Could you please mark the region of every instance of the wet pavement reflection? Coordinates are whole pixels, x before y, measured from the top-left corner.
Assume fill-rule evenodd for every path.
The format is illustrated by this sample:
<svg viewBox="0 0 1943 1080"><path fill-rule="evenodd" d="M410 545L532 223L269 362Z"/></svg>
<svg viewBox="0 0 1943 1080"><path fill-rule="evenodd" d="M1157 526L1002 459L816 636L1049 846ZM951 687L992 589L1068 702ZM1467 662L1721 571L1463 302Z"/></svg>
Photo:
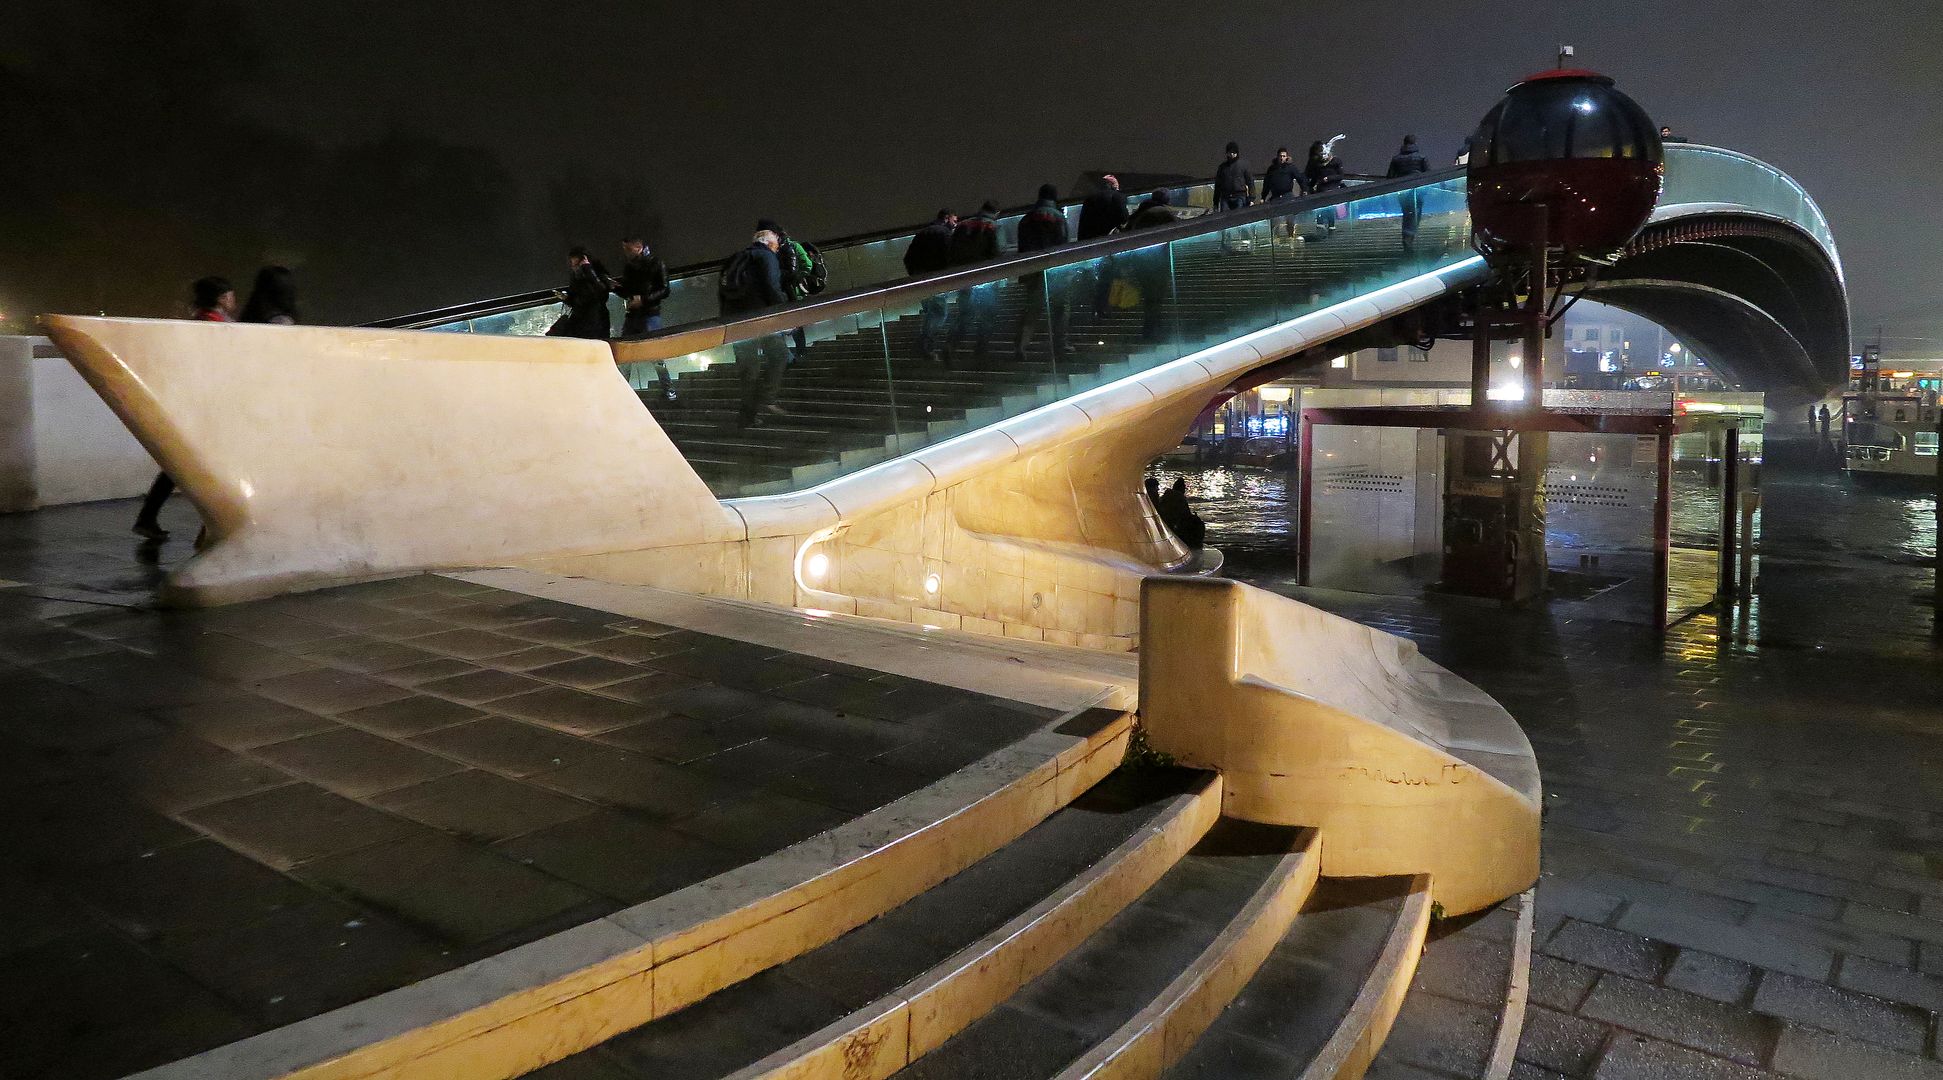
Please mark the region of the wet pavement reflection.
<svg viewBox="0 0 1943 1080"><path fill-rule="evenodd" d="M1541 767L1547 797L1530 1011L1520 1055L1533 1075L1633 1075L1625 1067L1653 1061L1667 1076L1792 1074L1813 1050L1828 1076L1928 1075L1937 1070L1935 1030L1943 999L1943 670L1931 603L1936 545L1934 501L1926 495L1854 486L1838 473L1770 469L1764 479L1764 525L1758 586L1751 600L1727 613L1709 609L1663 632L1603 615L1595 604L1556 604L1515 611L1489 603L1429 595L1385 596L1295 587L1289 510L1282 476L1257 470L1211 469L1188 473L1189 488L1231 575L1415 640L1428 655L1495 695L1525 727ZM1442 1076L1432 1059L1405 1063Z"/></svg>

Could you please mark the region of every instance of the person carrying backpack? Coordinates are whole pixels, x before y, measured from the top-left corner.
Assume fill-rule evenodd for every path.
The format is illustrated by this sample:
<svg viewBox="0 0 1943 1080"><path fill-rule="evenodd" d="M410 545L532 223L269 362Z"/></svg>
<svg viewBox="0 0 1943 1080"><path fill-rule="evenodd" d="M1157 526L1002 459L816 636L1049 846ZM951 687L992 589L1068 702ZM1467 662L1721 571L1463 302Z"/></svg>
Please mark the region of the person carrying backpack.
<svg viewBox="0 0 1943 1080"><path fill-rule="evenodd" d="M732 255L719 275L718 298L724 320L786 304L778 252L782 239L772 230L758 230L748 246ZM779 395L789 361L788 346L782 334L772 332L733 343L742 389L740 420L745 427L760 427L769 419L789 416L775 401Z"/></svg>
<svg viewBox="0 0 1943 1080"><path fill-rule="evenodd" d="M974 336L974 357L981 360L986 356L998 304L997 283L989 282L958 292L958 311L945 350L946 366L951 363L959 343L969 328ZM1000 254L996 204L987 200L977 213L960 221L953 233L950 248L950 264L955 267L989 261Z"/></svg>
<svg viewBox="0 0 1943 1080"><path fill-rule="evenodd" d="M795 240L774 219L760 219L757 224L757 231L772 231L780 238L777 253L785 302L797 303L822 290L827 284L828 274L827 263L813 246ZM807 349L805 329L799 325L789 332L797 356Z"/></svg>
<svg viewBox="0 0 1943 1080"><path fill-rule="evenodd" d="M951 237L960 219L948 209L940 209L933 220L914 235L903 257L904 266L909 276L917 278L940 273L949 268ZM949 313L948 300L942 293L925 297L921 303L918 342L918 351L930 360L941 361L942 354L939 336L945 328Z"/></svg>
<svg viewBox="0 0 1943 1080"><path fill-rule="evenodd" d="M1015 347L1015 358L1020 361L1027 359L1031 341L1038 327L1051 319L1051 358L1056 365L1067 356L1070 305L1066 289L1061 288L1056 295L1048 295L1046 273L1042 271L1024 276L1024 310ZM1052 184L1044 184L1039 188L1037 202L1021 219L1017 228L1017 247L1020 254L1051 249L1068 243L1069 235L1066 219L1058 204L1057 190Z"/></svg>

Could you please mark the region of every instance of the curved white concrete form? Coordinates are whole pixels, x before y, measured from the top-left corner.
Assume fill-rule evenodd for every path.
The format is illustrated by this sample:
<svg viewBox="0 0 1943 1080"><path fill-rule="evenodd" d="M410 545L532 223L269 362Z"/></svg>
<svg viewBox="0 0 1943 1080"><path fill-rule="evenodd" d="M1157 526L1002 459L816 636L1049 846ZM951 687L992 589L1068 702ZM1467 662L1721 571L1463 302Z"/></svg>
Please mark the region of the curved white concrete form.
<svg viewBox="0 0 1943 1080"><path fill-rule="evenodd" d="M1316 827L1324 837L1323 872L1334 877L1430 873L1432 894L1451 914L1480 910L1529 887L1538 877L1539 778L1529 744L1514 720L1487 694L1421 656L1413 643L1291 600L1226 580L1153 577L1142 588L1141 724L1151 745L1189 765L1218 770L1224 778L1223 811L1228 816L1274 824Z"/></svg>

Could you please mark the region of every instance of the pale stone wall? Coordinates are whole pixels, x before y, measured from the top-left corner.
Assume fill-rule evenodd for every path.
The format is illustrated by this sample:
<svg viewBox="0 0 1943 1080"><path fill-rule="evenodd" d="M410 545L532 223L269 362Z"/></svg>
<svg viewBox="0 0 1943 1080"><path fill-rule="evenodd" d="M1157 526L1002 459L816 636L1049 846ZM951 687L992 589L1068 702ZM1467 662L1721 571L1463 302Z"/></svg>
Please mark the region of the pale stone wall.
<svg viewBox="0 0 1943 1080"><path fill-rule="evenodd" d="M46 506L131 497L144 493L157 471L155 461L48 339L16 336L0 337L0 512L24 511Z"/></svg>

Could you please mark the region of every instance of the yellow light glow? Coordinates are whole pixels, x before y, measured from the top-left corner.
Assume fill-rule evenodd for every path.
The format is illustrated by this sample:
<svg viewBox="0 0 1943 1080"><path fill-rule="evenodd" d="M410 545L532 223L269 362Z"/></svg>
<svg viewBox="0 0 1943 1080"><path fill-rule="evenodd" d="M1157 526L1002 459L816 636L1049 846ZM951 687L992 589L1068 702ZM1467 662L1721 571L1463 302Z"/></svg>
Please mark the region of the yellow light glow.
<svg viewBox="0 0 1943 1080"><path fill-rule="evenodd" d="M805 564L806 573L814 580L821 581L829 571L830 561L828 555L822 552L817 552L810 555Z"/></svg>
<svg viewBox="0 0 1943 1080"><path fill-rule="evenodd" d="M1331 367L1335 369L1347 369L1349 366L1349 358L1346 356L1340 356L1332 359L1331 363Z"/></svg>
<svg viewBox="0 0 1943 1080"><path fill-rule="evenodd" d="M941 587L941 580L939 574L934 573L926 575L923 585L925 593L934 595L938 593Z"/></svg>
<svg viewBox="0 0 1943 1080"><path fill-rule="evenodd" d="M1290 400L1292 396L1292 388L1286 387L1264 386L1257 391L1260 399L1266 402L1285 402Z"/></svg>

